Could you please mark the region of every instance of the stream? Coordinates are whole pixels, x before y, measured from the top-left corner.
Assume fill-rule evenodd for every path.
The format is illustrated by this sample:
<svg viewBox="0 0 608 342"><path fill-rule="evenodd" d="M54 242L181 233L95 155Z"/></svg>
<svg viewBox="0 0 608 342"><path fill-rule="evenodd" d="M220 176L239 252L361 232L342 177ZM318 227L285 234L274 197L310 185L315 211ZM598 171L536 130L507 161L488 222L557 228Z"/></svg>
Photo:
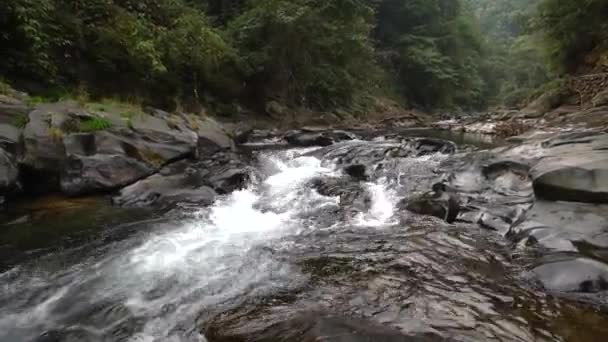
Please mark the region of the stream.
<svg viewBox="0 0 608 342"><path fill-rule="evenodd" d="M26 223L14 221L0 227L0 245L12 245L16 250L2 253L20 258L5 258L0 275L0 342L43 341L219 342L260 341L604 341L608 335L608 315L600 309L542 291L530 277L527 266L535 251L513 250L501 235L465 222L449 224L440 219L419 215L400 209L400 200L428 191L439 176L435 170L450 157L442 152L384 160L382 156L372 160L376 171L363 180L351 180L340 167L345 150L384 148L392 142L381 139L347 142L324 148L255 147L251 159L256 171L245 188L220 197L210 207L182 207L161 213L112 207L103 199L81 203L66 214L53 208L45 215L30 217ZM60 236L50 233L41 237L56 247L45 246L45 240L28 246L28 238L14 237L27 226L35 234L55 228ZM65 232L56 227L77 226Z"/></svg>

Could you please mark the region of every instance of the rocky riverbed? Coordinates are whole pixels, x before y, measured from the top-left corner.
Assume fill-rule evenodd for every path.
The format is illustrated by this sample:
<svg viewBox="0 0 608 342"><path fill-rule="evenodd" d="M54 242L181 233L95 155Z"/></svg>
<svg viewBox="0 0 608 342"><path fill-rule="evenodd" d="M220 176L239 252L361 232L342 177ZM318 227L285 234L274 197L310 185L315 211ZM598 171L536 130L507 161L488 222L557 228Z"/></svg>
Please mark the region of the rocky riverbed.
<svg viewBox="0 0 608 342"><path fill-rule="evenodd" d="M6 201L0 228L0 276L4 290L0 294L0 341L260 341L601 341L608 338L608 135L600 130L581 129L527 134L508 141L440 130L404 129L386 124L382 130L305 128L288 132L228 129L212 119L152 110L135 117L96 111L70 103L56 103L29 110L13 105L11 115L25 110L29 118L22 130L6 118L2 125L2 193ZM113 121L111 126L85 132L75 128L94 117Z"/></svg>

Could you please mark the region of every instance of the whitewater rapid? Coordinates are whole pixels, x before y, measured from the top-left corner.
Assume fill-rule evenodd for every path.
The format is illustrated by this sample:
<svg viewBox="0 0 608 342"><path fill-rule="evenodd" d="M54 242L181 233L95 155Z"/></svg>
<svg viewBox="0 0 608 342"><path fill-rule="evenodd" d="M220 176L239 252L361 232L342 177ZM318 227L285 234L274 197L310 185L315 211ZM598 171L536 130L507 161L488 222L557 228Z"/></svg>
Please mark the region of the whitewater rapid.
<svg viewBox="0 0 608 342"><path fill-rule="evenodd" d="M2 290L0 297L0 341L30 341L40 337L51 338L60 330L63 340L158 341L206 341L196 328L196 320L204 310L254 296L261 296L298 287L308 278L289 264L273 258L272 249L289 248L290 242L282 238L315 229L332 228L311 226L310 216L322 209L340 207L340 198L321 196L308 184L314 177L339 177L341 172L331 163L306 154L312 149L260 153L258 160L259 172L248 187L219 199L210 207L201 209L189 219L160 223L149 234L138 240L116 242L113 246L91 251L83 260L73 260L64 265L50 267L42 263L21 266L1 274ZM394 218L397 196L392 184L384 178L364 184L371 195L370 210L357 215L353 224L358 226L379 227L390 223Z"/></svg>

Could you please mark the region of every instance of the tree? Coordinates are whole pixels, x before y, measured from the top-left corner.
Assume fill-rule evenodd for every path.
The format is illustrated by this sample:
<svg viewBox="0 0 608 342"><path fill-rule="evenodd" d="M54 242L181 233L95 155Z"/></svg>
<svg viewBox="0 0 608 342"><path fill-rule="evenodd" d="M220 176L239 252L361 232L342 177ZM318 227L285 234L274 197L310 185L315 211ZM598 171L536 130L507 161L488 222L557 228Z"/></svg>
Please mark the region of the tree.
<svg viewBox="0 0 608 342"><path fill-rule="evenodd" d="M372 26L373 12L369 7L356 0L337 0L333 1L315 0L258 0L250 3L248 10L238 17L230 24L229 33L239 53L239 61L252 98L263 99L275 99L291 105L304 105L322 109L349 105L358 91L367 87L375 70L373 51L369 36Z"/></svg>
<svg viewBox="0 0 608 342"><path fill-rule="evenodd" d="M542 33L546 44L546 48L553 68L559 71L571 73L585 63L584 58L597 48L604 52L608 51L608 46L606 42L608 38L608 1L604 0L543 0L540 5L537 17L534 22L536 29Z"/></svg>
<svg viewBox="0 0 608 342"><path fill-rule="evenodd" d="M471 17L464 15L459 1L447 0L383 0L377 4L377 26L375 33L378 49L385 56L389 56L385 61L389 68L397 73L401 87L410 101L426 108L461 106L465 107L476 106L483 104L485 82L481 74L481 61L483 53L481 38Z"/></svg>

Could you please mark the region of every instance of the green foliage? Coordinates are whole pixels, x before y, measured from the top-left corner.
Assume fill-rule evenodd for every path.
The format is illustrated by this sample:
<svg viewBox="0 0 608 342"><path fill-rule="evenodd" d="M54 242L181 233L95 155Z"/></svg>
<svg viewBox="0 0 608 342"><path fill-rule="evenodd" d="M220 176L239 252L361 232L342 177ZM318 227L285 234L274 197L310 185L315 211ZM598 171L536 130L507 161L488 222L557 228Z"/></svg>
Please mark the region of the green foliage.
<svg viewBox="0 0 608 342"><path fill-rule="evenodd" d="M545 59L540 37L530 26L530 22L534 17L536 8L540 0L465 0L467 8L477 16L481 28L485 36L485 51L486 57L483 62L484 77L487 81L487 97L490 104L517 106L528 100L531 94L536 89L552 77Z"/></svg>
<svg viewBox="0 0 608 342"><path fill-rule="evenodd" d="M553 77L545 60L548 55L553 70L573 72L592 53L608 57L608 22L605 17L608 7L607 0L216 0L13 0L0 2L0 73L13 85L46 98L59 99L64 93L86 107L94 99L109 97L138 99L141 103L172 110L178 107L200 113L202 102L217 114L238 112L242 106L262 112L273 101L285 106L355 113L372 111L373 96L389 96L409 105L425 108L479 108L489 104L517 104L527 99L533 91ZM100 103L94 111L116 111L113 104ZM140 112L129 108L118 112ZM0 93L6 87L0 82Z"/></svg>
<svg viewBox="0 0 608 342"><path fill-rule="evenodd" d="M376 66L374 62L373 49L369 36L372 28L373 16L372 8L356 0L338 0L334 1L314 0L261 0L252 3L246 11L230 23L228 32L239 52L238 63L248 85L247 90L252 98L273 99L293 105L300 105L319 108L328 108L350 105L359 90L370 86Z"/></svg>
<svg viewBox="0 0 608 342"><path fill-rule="evenodd" d="M0 94L1 94L5 95L10 93L12 91L12 87L7 83L0 79Z"/></svg>
<svg viewBox="0 0 608 342"><path fill-rule="evenodd" d="M29 117L29 115L24 113L25 114L19 114L14 117L12 121L12 124L16 127L22 129L23 129L26 127L30 120Z"/></svg>
<svg viewBox="0 0 608 342"><path fill-rule="evenodd" d="M553 68L562 72L575 72L578 67L585 63L584 58L598 46L608 51L606 43L608 39L608 1L604 0L542 0L534 24L538 31L542 32L548 54Z"/></svg>
<svg viewBox="0 0 608 342"><path fill-rule="evenodd" d="M410 101L427 108L461 106L465 107L478 106L484 103L485 81L482 76L483 45L482 38L475 25L475 21L462 10L460 1L446 0L383 0L377 4L378 22L375 34L379 50L385 64L391 70L398 75L399 81Z"/></svg>
<svg viewBox="0 0 608 342"><path fill-rule="evenodd" d="M112 127L112 122L105 118L97 117L93 117L80 122L79 130L82 132L93 132L97 131L106 130Z"/></svg>

